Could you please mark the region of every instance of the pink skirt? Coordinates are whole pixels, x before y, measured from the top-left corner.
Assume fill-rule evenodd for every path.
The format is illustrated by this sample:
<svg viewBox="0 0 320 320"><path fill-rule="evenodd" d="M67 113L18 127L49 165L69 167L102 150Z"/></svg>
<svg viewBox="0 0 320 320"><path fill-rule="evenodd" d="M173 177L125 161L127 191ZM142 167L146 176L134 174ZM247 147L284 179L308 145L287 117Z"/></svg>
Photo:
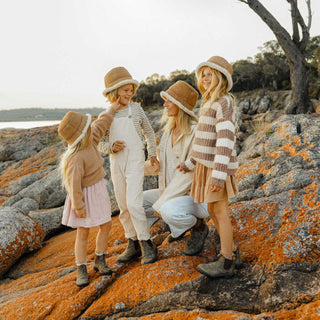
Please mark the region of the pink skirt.
<svg viewBox="0 0 320 320"><path fill-rule="evenodd" d="M62 224L74 228L81 227L88 228L101 225L111 220L111 208L109 196L104 179L101 179L97 184L82 189L86 210L86 218L79 218L76 214L72 208L71 200L69 194L67 195L65 203L64 208L62 219Z"/></svg>

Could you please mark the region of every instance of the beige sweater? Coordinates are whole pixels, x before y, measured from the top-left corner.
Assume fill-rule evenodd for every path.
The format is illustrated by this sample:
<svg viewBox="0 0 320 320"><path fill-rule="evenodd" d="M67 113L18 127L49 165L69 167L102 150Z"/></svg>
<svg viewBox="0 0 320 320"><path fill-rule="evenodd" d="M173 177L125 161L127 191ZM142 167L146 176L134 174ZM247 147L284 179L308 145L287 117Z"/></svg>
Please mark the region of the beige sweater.
<svg viewBox="0 0 320 320"><path fill-rule="evenodd" d="M110 126L113 120L111 113L102 113L91 125L92 139L92 143L85 149L79 151L72 155L67 168L66 173L68 189L68 192L71 199L72 207L77 213L85 210L85 204L83 198L82 188L91 186L95 184L105 177L106 174L103 168L103 163L104 161L99 152L97 147L102 137Z"/></svg>
<svg viewBox="0 0 320 320"><path fill-rule="evenodd" d="M170 183L166 183L166 156L167 144L171 143L170 134L164 134L161 139L159 147L159 159L160 163L159 182L159 192L160 196L158 200L154 203L153 208L159 212L162 205L171 199L175 198L189 194L193 176L193 172L189 172L184 174L177 169L175 169L174 174ZM191 134L182 136L178 139L172 149L175 166L187 160L190 156L196 130L196 125L192 125L191 130Z"/></svg>

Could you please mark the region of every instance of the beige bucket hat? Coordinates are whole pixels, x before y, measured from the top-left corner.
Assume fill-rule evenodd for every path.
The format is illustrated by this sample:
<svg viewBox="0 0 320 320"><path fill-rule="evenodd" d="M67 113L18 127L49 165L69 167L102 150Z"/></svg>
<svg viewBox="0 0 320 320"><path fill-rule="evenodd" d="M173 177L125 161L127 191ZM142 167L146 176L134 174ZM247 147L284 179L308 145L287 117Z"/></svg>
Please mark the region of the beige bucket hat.
<svg viewBox="0 0 320 320"><path fill-rule="evenodd" d="M132 84L136 86L136 89L139 85L139 83L137 80L133 79L131 75L126 68L119 66L121 67L116 67L112 69L105 75L104 80L106 89L103 91L103 95L106 97L107 94L112 91L124 85L128 84Z"/></svg>
<svg viewBox="0 0 320 320"><path fill-rule="evenodd" d="M59 135L67 142L70 148L76 145L85 135L91 123L91 115L89 114L84 115L80 113L72 111L69 111L63 118L59 126L58 131Z"/></svg>
<svg viewBox="0 0 320 320"><path fill-rule="evenodd" d="M233 85L232 77L233 71L232 65L225 59L222 57L218 56L214 56L210 58L205 62L200 63L196 68L195 72L198 79L199 79L200 75L200 69L205 66L207 66L213 69L215 69L219 71L226 76L228 83L228 85L227 90L230 91Z"/></svg>
<svg viewBox="0 0 320 320"><path fill-rule="evenodd" d="M169 87L166 91L162 91L160 92L160 96L164 99L170 100L172 102L176 105L186 113L196 118L195 113L194 115L193 109L198 99L199 94L198 93L192 86L187 83L183 81L179 80Z"/></svg>

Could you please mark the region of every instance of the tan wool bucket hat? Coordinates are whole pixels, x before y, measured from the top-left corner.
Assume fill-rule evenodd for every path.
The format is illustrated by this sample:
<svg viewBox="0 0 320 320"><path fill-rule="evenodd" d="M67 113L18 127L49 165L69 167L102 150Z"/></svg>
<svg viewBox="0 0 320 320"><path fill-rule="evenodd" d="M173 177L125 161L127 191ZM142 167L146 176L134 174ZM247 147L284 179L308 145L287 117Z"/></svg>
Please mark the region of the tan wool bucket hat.
<svg viewBox="0 0 320 320"><path fill-rule="evenodd" d="M180 108L186 113L196 118L195 113L194 115L193 109L198 99L199 94L198 93L193 87L184 81L180 80L179 80L169 87L166 91L162 91L160 92L160 96L164 99L170 100L172 102Z"/></svg>
<svg viewBox="0 0 320 320"><path fill-rule="evenodd" d="M227 90L230 91L233 85L232 77L233 71L232 65L225 59L222 57L218 56L214 56L210 58L205 62L200 63L196 68L196 72L195 72L198 79L199 79L200 75L200 69L205 66L207 66L213 69L215 69L219 71L226 76L228 83L228 85Z"/></svg>
<svg viewBox="0 0 320 320"><path fill-rule="evenodd" d="M128 84L132 84L136 86L136 89L139 85L139 83L137 80L133 79L131 75L126 68L119 66L121 67L116 67L112 69L105 75L104 80L106 89L103 91L103 95L106 97L107 93L108 93L124 85Z"/></svg>
<svg viewBox="0 0 320 320"><path fill-rule="evenodd" d="M75 146L85 135L91 123L91 115L89 114L84 115L80 113L72 111L69 111L63 118L59 125L58 132L61 137L68 143L69 148Z"/></svg>

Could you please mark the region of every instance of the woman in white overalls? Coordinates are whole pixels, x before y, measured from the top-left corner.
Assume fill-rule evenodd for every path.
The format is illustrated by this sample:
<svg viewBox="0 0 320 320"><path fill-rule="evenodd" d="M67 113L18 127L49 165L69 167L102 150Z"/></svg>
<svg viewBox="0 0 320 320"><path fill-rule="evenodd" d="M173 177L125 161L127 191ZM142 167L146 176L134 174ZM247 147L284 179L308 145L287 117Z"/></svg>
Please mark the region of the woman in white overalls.
<svg viewBox="0 0 320 320"><path fill-rule="evenodd" d="M144 138L147 140L149 160L157 171L159 168L159 163L156 157L156 145L154 132L143 110L139 104L130 102L131 98L134 94L139 83L132 78L129 72L123 67L116 67L109 71L105 77L105 83L106 89L103 93L112 104L120 104L120 107L114 116L113 121L103 140L100 142L99 151L106 153L110 153L111 177L113 182L116 199L120 210L120 220L124 228L125 236L128 240L128 245L126 249L117 259L118 262L127 262L141 255L142 254L141 264L152 263L157 259L157 249L150 239L150 235L145 212L143 206L143 190L144 168L145 155L144 150Z"/></svg>

